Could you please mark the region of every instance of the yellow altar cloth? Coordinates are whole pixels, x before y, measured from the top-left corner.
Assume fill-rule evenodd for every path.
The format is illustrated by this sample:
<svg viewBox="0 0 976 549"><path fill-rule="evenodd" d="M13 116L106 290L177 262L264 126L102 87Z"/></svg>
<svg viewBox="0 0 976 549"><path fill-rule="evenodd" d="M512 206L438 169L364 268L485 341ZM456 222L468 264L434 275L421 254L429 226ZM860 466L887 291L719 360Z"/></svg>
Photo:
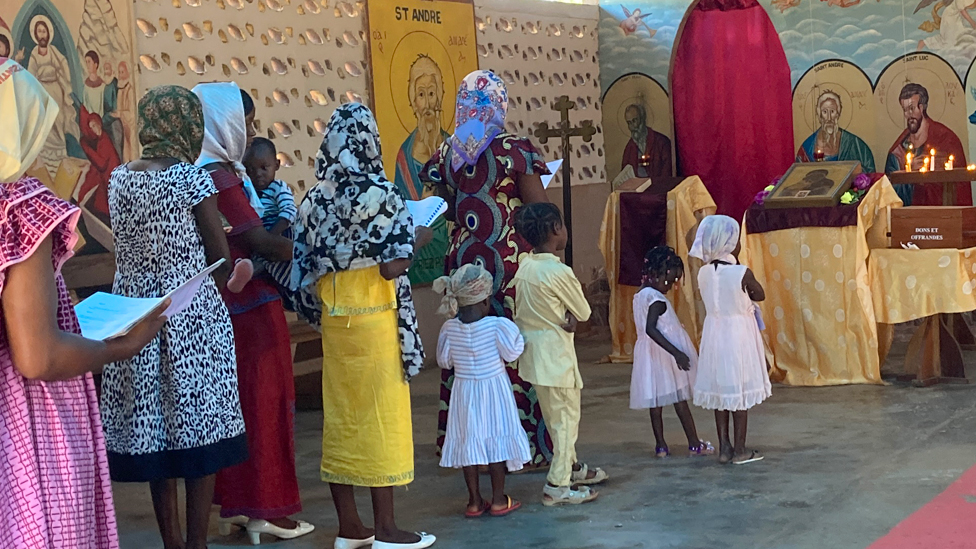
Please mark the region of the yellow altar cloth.
<svg viewBox="0 0 976 549"><path fill-rule="evenodd" d="M766 329L763 334L771 367L770 379L789 385L819 386L861 383L881 384L876 299L884 295L882 286L872 285L867 262L872 248L885 248L887 244L889 209L902 205L887 177L882 177L865 196L858 207L857 225L842 227L800 227L748 235L743 222L741 262L751 268L766 290L766 300L761 305Z"/></svg>
<svg viewBox="0 0 976 549"><path fill-rule="evenodd" d="M879 323L894 324L910 321L942 313L960 313L976 310L976 248L966 249L927 249L923 250L879 249L873 250L869 258L868 268L872 289L874 311Z"/></svg>
<svg viewBox="0 0 976 549"><path fill-rule="evenodd" d="M688 252L693 241L699 219L715 213L716 205L699 177L691 175L667 193L666 241L686 263L686 273L676 292L669 296L682 323L695 343L699 341L703 315L703 307L697 289L698 260L688 260ZM606 204L600 234L599 247L605 259L606 271L610 287L609 318L612 341L612 350L608 360L615 363L632 362L636 333L633 317L633 298L639 287L619 284L617 274L620 248L619 201L620 192L633 191L614 191L609 197Z"/></svg>

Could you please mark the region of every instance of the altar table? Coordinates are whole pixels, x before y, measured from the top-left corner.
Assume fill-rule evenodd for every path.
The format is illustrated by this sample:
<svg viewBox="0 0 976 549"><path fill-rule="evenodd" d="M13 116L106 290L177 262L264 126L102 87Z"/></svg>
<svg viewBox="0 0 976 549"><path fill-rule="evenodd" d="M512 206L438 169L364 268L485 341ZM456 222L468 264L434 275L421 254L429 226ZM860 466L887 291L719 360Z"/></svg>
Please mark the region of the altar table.
<svg viewBox="0 0 976 549"><path fill-rule="evenodd" d="M663 244L670 245L685 262L686 271L683 281L669 297L681 322L695 342L699 340L704 308L697 292L697 270L701 263L696 260L688 261L688 254L699 219L716 212L716 206L700 178L692 176L682 180L677 178L655 178L653 185L641 194L631 191L614 191L607 200L600 232L599 247L604 257L610 289L609 320L612 340L611 362L631 362L637 335L633 318L633 297L639 289L643 256L650 247Z"/></svg>
<svg viewBox="0 0 976 549"><path fill-rule="evenodd" d="M881 384L878 328L873 297L879 289L872 286L868 270L868 258L872 248L887 248L889 208L901 206L901 202L887 178L882 175L857 205L828 208L810 208L770 210L755 206L747 211L744 223L740 261L751 268L766 290L766 300L760 305L767 329L763 332L773 381L790 385L819 386L860 383Z"/></svg>

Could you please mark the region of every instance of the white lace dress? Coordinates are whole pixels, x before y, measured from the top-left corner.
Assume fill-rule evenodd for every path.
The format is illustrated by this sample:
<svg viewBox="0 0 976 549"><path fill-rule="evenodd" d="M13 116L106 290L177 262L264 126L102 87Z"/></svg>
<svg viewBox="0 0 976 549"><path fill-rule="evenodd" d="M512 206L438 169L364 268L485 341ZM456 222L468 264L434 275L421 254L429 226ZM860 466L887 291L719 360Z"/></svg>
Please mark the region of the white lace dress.
<svg viewBox="0 0 976 549"><path fill-rule="evenodd" d="M633 299L633 311L638 336L634 349L634 357L631 382L630 409L654 408L671 405L691 399L695 380L698 358L693 342L681 324L672 305L665 295L652 288L648 287L640 290ZM666 306L666 311L658 319L657 328L667 340L689 357L691 366L689 372L679 369L673 356L649 337L645 330L649 307L656 302L663 302Z"/></svg>
<svg viewBox="0 0 976 549"><path fill-rule="evenodd" d="M694 404L707 409L738 411L748 410L771 396L771 385L767 374L764 347L754 311L755 305L742 288L742 281L747 269L744 265L703 265L698 275L700 291L706 310L694 396Z"/></svg>

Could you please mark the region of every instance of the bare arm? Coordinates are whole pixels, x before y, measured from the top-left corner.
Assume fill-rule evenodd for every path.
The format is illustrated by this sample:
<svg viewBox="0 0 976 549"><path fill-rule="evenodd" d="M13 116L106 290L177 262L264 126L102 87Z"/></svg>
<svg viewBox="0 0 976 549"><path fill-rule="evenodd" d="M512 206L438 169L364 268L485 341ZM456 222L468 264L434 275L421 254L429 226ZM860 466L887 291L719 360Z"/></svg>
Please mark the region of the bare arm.
<svg viewBox="0 0 976 549"><path fill-rule="evenodd" d="M379 264L380 273L383 278L387 280L392 280L402 274L405 273L412 263L412 259L396 259L389 262Z"/></svg>
<svg viewBox="0 0 976 549"><path fill-rule="evenodd" d="M752 270L748 268L742 279L742 287L752 301L757 302L764 301L765 297L764 288L756 279Z"/></svg>
<svg viewBox="0 0 976 549"><path fill-rule="evenodd" d="M58 295L54 271L51 260L52 240L49 236L28 259L9 268L2 299L3 315L13 362L20 374L27 378L48 381L69 379L91 372L100 371L105 364L131 358L153 339L166 321L161 314L168 304L168 300L124 336L107 341L95 341L62 331L57 324Z"/></svg>
<svg viewBox="0 0 976 549"><path fill-rule="evenodd" d="M280 236L286 230L291 226L291 222L285 218L279 218L276 222L272 227L269 232L273 235Z"/></svg>
<svg viewBox="0 0 976 549"><path fill-rule="evenodd" d="M666 312L667 308L666 304L660 301L656 301L650 305L648 312L645 328L645 333L657 344L674 357L677 364L680 369L686 371L690 370L690 360L688 356L672 344L657 328L657 323L660 316Z"/></svg>
<svg viewBox="0 0 976 549"><path fill-rule="evenodd" d="M219 289L223 290L232 269L230 251L222 225L218 208L218 198L216 194L206 198L192 209L202 238L208 264L212 264L221 259L225 259L225 263L215 270L212 276Z"/></svg>
<svg viewBox="0 0 976 549"><path fill-rule="evenodd" d="M970 6L965 9L961 10L961 14L964 19L969 23L972 28L976 29L976 22L968 12L967 10L972 8L975 6Z"/></svg>
<svg viewBox="0 0 976 549"><path fill-rule="evenodd" d="M543 203L550 202L542 183L540 175L536 174L529 175L527 174L520 174L518 178L517 183L521 199L524 204L533 203Z"/></svg>
<svg viewBox="0 0 976 549"><path fill-rule="evenodd" d="M279 235L272 234L259 225L244 232L240 235L249 249L253 252L271 261L288 261L292 259L293 242L290 240Z"/></svg>

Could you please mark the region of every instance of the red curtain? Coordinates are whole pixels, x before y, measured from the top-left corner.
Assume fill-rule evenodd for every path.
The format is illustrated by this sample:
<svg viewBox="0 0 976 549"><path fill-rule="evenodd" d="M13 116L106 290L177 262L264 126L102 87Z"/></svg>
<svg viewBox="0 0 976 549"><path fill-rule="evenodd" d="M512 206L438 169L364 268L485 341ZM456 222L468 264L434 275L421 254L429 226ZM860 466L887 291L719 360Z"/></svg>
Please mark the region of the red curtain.
<svg viewBox="0 0 976 549"><path fill-rule="evenodd" d="M794 158L790 69L779 38L765 11L756 0L701 0L688 17L675 50L671 78L678 170L683 175L699 175L714 198L720 213L740 219L757 193L788 169Z"/></svg>

